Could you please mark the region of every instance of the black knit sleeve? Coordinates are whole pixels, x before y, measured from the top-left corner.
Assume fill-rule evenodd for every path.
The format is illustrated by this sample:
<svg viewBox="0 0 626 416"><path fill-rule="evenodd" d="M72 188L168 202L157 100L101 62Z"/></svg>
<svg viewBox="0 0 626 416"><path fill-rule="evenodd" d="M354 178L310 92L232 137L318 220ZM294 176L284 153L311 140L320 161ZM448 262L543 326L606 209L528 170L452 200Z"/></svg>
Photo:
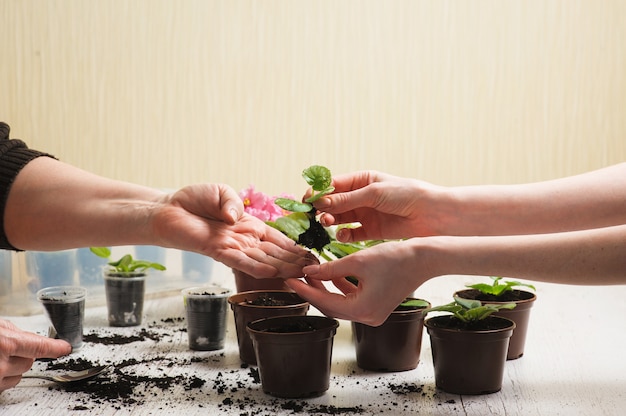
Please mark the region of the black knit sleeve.
<svg viewBox="0 0 626 416"><path fill-rule="evenodd" d="M6 124L0 121L0 217L3 221L0 221L0 249L18 250L7 240L4 224L4 214L8 196L12 185L17 175L24 166L35 158L43 156L54 157L48 154L31 149L29 149L23 141L15 139L9 139L10 127Z"/></svg>

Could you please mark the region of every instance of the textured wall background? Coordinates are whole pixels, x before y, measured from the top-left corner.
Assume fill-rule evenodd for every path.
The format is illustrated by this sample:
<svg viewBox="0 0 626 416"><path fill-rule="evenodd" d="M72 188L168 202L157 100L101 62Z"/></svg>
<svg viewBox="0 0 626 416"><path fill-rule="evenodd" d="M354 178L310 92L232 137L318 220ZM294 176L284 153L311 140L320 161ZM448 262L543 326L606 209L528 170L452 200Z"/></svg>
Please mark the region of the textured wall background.
<svg viewBox="0 0 626 416"><path fill-rule="evenodd" d="M238 189L252 183L270 193L288 192L300 195L305 189L299 172L310 164L325 164L335 173L370 168L445 184L500 183L546 179L596 168L626 160L626 1L608 1L348 1L138 0L0 0L0 118L12 125L14 136L24 138L34 147L54 153L63 160L100 174L157 187L177 187L192 182L221 181Z"/></svg>

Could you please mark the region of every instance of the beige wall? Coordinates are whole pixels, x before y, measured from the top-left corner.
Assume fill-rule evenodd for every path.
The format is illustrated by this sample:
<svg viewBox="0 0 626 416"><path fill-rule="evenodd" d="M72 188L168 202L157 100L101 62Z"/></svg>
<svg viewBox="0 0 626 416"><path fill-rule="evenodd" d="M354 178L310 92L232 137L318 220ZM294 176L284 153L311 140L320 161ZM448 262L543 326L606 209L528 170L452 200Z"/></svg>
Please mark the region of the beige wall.
<svg viewBox="0 0 626 416"><path fill-rule="evenodd" d="M301 193L305 187L299 172L310 164L325 164L335 173L371 168L446 184L517 182L553 178L626 160L626 1L478 1L410 1L0 0L0 119L11 123L15 137L25 138L33 147L50 151L66 161L104 175L160 187L175 187L198 181L225 181L238 189L252 183L270 193Z"/></svg>

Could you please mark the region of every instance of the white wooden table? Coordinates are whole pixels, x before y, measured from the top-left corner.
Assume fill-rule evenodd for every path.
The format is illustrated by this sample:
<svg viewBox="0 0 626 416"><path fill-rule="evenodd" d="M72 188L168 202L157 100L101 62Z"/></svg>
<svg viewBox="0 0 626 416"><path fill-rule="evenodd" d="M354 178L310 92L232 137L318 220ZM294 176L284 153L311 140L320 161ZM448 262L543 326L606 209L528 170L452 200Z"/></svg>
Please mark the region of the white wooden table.
<svg viewBox="0 0 626 416"><path fill-rule="evenodd" d="M430 345L425 332L420 363L415 370L396 373L377 373L361 370L356 365L349 322L342 321L335 339L330 388L323 396L305 400L278 399L264 394L258 381L254 377L254 367L241 368L233 319L230 314L225 350L211 352L188 351L184 320L167 318L182 318L184 314L181 296L176 294L147 301L144 313L144 325L131 328L111 328L107 326L105 307L99 306L86 309L85 333L132 335L159 334L158 341L148 338L123 345L109 345L88 342L82 349L63 360L84 358L96 362L119 364L124 373L153 377L181 376L180 381L164 388L147 384L137 386L131 395L138 401L132 405L122 400L107 401L83 392L67 392L50 382L24 379L17 388L0 393L0 415L23 415L96 414L100 415L217 414L249 415L290 414L396 414L411 412L427 415L622 415L626 408L626 323L619 319L626 317L626 287L570 287L539 283L537 287L538 300L533 308L525 354L521 359L507 362L502 391L481 396L460 396L437 391L434 382ZM453 292L476 279L465 276L449 276L434 280L419 288L416 294L436 304L448 302ZM44 334L49 324L43 315L25 317L5 317L22 328ZM212 280L233 287L230 271L218 264ZM33 371L44 371L48 363L36 361ZM188 380L196 377L204 382L203 386L190 386ZM129 365L128 359L137 359L137 364Z"/></svg>

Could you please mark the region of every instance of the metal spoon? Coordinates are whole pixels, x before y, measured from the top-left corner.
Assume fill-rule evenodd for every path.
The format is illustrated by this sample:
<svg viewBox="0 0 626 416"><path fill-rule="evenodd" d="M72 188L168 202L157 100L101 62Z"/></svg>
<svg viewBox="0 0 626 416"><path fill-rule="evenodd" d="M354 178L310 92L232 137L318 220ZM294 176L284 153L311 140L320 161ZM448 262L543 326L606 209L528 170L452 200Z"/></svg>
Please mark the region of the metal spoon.
<svg viewBox="0 0 626 416"><path fill-rule="evenodd" d="M22 375L23 379L27 378L31 378L42 379L62 383L68 383L80 381L88 379L96 376L100 374L110 367L108 365L94 367L86 370L51 376L47 375L28 374Z"/></svg>

